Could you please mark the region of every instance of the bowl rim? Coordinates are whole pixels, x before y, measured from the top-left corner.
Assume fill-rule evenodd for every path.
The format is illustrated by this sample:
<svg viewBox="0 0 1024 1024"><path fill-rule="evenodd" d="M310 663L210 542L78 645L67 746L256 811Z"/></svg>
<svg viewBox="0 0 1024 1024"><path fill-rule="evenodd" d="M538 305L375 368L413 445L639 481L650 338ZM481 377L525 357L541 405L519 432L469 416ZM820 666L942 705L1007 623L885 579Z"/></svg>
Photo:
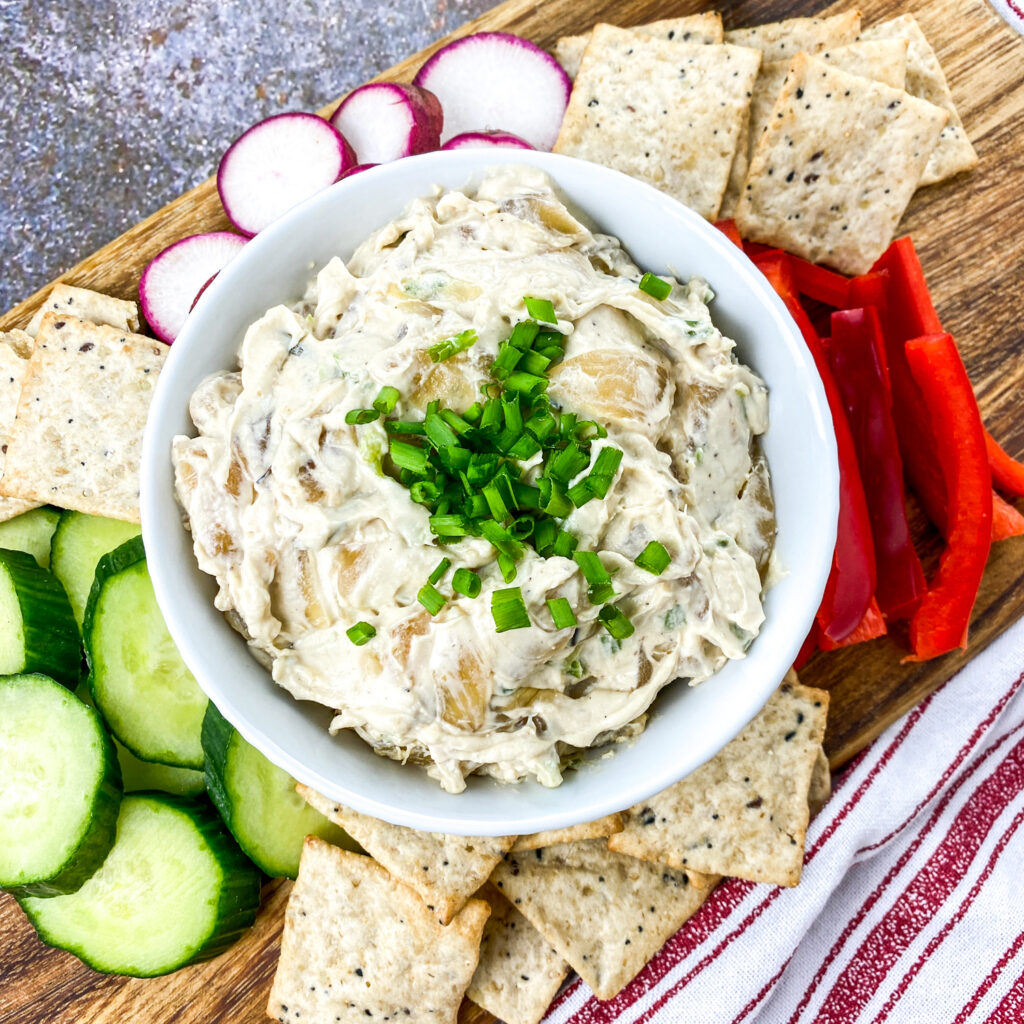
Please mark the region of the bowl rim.
<svg viewBox="0 0 1024 1024"><path fill-rule="evenodd" d="M433 832L481 836L532 833L593 820L643 801L693 771L735 737L762 708L795 658L813 618L828 578L838 516L838 458L827 398L810 353L785 305L747 256L710 223L669 196L618 171L562 155L523 150L501 152L465 149L428 153L377 166L344 179L297 205L253 238L202 293L169 354L157 384L143 440L140 500L143 538L156 597L178 649L203 690L244 738L298 781L355 810L392 823ZM255 725L217 676L175 595L175 567L165 555L168 546L163 532L173 516L185 531L180 508L162 509L168 474L173 492L173 473L167 445L176 431L164 422L182 411L174 387L193 350L201 345L223 297L244 285L249 266L268 257L314 211L327 208L393 179L414 179L438 166L437 179L450 178L461 167L464 182L488 168L524 163L549 173L559 191L573 203L572 188L564 186L560 171L571 178L582 171L606 182L613 195L618 187L659 205L717 253L758 300L794 358L794 370L807 387L808 411L825 458L817 464L823 522L817 550L797 595L799 632L790 624L789 639L774 641L779 650L768 662L775 670L749 684L751 693L733 718L706 723L697 753L683 771L663 768L639 775L629 786L621 783L574 809L546 810L532 798L542 787L530 780L510 787L523 793L517 818L472 817L458 811L459 795L446 794L451 810L424 810L401 799L383 780L385 760L360 741L367 755L381 761L382 786L373 794L316 770L274 736ZM732 660L690 694L710 685L733 665L751 664L751 659ZM563 792L597 763L568 774L555 792ZM240 643L244 643L211 602L203 616L215 615ZM766 619L758 639L769 629L773 587L765 595ZM426 192L417 181L412 191L405 187L403 206ZM272 683L283 701L303 704ZM632 746L639 746L652 729L653 720ZM681 688L679 681L662 689L657 705L667 691ZM187 573L203 575L192 557ZM233 332L236 346L248 323ZM270 675L246 652L259 672Z"/></svg>

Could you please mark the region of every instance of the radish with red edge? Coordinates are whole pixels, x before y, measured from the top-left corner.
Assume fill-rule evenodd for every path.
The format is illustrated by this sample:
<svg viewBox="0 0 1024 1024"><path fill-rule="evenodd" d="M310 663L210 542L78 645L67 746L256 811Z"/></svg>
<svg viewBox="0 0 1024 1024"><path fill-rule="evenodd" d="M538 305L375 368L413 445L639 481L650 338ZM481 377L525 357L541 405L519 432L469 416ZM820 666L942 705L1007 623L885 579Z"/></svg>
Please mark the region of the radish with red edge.
<svg viewBox="0 0 1024 1024"><path fill-rule="evenodd" d="M535 148L523 139L509 132L493 130L465 132L451 138L442 146L442 150L452 150L470 148L526 149L531 151Z"/></svg>
<svg viewBox="0 0 1024 1024"><path fill-rule="evenodd" d="M373 83L357 88L344 99L332 116L330 122L349 141L361 163L382 163L436 149L439 145L444 118L439 100L430 92L413 85L398 83Z"/></svg>
<svg viewBox="0 0 1024 1024"><path fill-rule="evenodd" d="M443 142L463 133L484 129L502 130L519 136L537 149L550 150L555 143L572 88L571 80L554 58L529 41L508 33L481 33L460 38L439 50L422 66L413 83L432 92L440 101L444 114Z"/></svg>
<svg viewBox="0 0 1024 1024"><path fill-rule="evenodd" d="M286 113L272 116L254 125L235 140L221 159L217 176L217 186L227 217L244 235L254 235L300 202L337 181L344 171L357 163L353 150L335 127L317 115L305 113Z"/></svg>
<svg viewBox="0 0 1024 1024"><path fill-rule="evenodd" d="M163 250L146 266L139 283L140 303L144 316L157 337L170 344L179 333L199 292L240 250L247 241L243 236L223 231L189 236Z"/></svg>
<svg viewBox="0 0 1024 1024"><path fill-rule="evenodd" d="M339 180L344 179L379 165L375 163L366 163L364 164L358 164L350 168L344 172Z"/></svg>

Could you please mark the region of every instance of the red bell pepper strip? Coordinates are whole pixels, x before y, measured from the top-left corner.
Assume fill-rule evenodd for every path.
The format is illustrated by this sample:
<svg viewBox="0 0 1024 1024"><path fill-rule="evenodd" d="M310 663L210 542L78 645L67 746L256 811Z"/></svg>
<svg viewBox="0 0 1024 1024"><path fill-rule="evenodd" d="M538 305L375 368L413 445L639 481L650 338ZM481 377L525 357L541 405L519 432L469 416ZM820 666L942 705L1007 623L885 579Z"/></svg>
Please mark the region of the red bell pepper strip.
<svg viewBox="0 0 1024 1024"><path fill-rule="evenodd" d="M714 226L733 242L738 247L743 250L743 243L734 220L730 218L717 221Z"/></svg>
<svg viewBox="0 0 1024 1024"><path fill-rule="evenodd" d="M839 515L836 546L831 571L816 619L822 633L834 642L842 641L858 627L874 595L876 580L875 556L869 516L853 440L839 391L824 353L819 337L798 299L787 254L775 252L756 257L754 262L779 294L803 334L823 383L832 416L837 443L840 481Z"/></svg>
<svg viewBox="0 0 1024 1024"><path fill-rule="evenodd" d="M1001 490L1017 497L1024 497L1024 465L1012 458L986 430L985 436L988 459L994 485Z"/></svg>
<svg viewBox="0 0 1024 1024"><path fill-rule="evenodd" d="M795 671L799 671L810 659L818 650L818 631L816 623L812 623L811 628L797 655L792 667Z"/></svg>
<svg viewBox="0 0 1024 1024"><path fill-rule="evenodd" d="M881 318L886 318L889 275L887 270L877 270L850 279L848 290L848 304L850 308L876 307Z"/></svg>
<svg viewBox="0 0 1024 1024"><path fill-rule="evenodd" d="M831 315L832 337L829 354L836 381L842 396L858 459L869 513L877 564L877 584L875 596L883 614L890 619L910 618L925 590L924 574L912 541L906 514L903 472L891 410L892 399L884 362L884 341L876 309L870 307L836 312Z"/></svg>
<svg viewBox="0 0 1024 1024"><path fill-rule="evenodd" d="M839 273L817 265L796 256L790 255L790 261L797 290L800 294L838 309L845 309L849 304L849 295L850 279Z"/></svg>
<svg viewBox="0 0 1024 1024"><path fill-rule="evenodd" d="M992 541L998 541L1024 535L1024 516L1013 506L1000 497L997 493L993 493L993 516Z"/></svg>
<svg viewBox="0 0 1024 1024"><path fill-rule="evenodd" d="M854 631L841 641L833 642L823 632L817 638L820 649L824 651L830 651L868 641L887 634L886 621L876 600L872 599L864 616Z"/></svg>
<svg viewBox="0 0 1024 1024"><path fill-rule="evenodd" d="M910 641L913 654L906 660L921 661L940 656L958 647L965 648L970 614L975 602L991 544L992 526L992 488L985 447L984 431L973 389L954 341L949 334L941 333L910 339L905 346L907 364L928 415L941 459L941 468L947 491L948 529L947 542L936 573L910 623Z"/></svg>

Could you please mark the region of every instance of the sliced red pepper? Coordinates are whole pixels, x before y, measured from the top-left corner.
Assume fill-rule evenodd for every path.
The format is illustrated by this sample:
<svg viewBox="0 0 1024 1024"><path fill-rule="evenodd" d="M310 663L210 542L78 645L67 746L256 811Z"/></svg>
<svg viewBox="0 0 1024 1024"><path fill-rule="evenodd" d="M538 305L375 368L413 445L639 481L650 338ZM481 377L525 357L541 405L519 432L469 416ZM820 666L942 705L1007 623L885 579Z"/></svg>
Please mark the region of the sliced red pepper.
<svg viewBox="0 0 1024 1024"><path fill-rule="evenodd" d="M993 493L993 510L992 541L998 541L1024 535L1024 516L1013 506L1000 497L997 493Z"/></svg>
<svg viewBox="0 0 1024 1024"><path fill-rule="evenodd" d="M868 641L887 634L886 621L876 600L872 599L866 612L861 621L853 632L841 641L833 642L823 634L818 636L817 640L821 650L830 651Z"/></svg>
<svg viewBox="0 0 1024 1024"><path fill-rule="evenodd" d="M839 273L817 265L797 256L789 255L797 290L800 294L838 309L846 308L849 304L849 295L850 279Z"/></svg>
<svg viewBox="0 0 1024 1024"><path fill-rule="evenodd" d="M818 631L816 623L812 623L810 631L799 651L792 667L798 672L810 659L818 650Z"/></svg>
<svg viewBox="0 0 1024 1024"><path fill-rule="evenodd" d="M986 456L984 431L974 392L953 338L946 332L910 339L905 346L906 361L930 421L930 427L940 452L948 515L947 543L937 570L910 624L910 640L913 653L907 660L923 661L966 646L969 619L978 591L991 543L993 513L991 479Z"/></svg>
<svg viewBox="0 0 1024 1024"><path fill-rule="evenodd" d="M878 311L880 317L884 318L887 310L887 302L889 278L888 270L877 270L850 279L848 291L848 306L852 308L861 308L873 305Z"/></svg>
<svg viewBox="0 0 1024 1024"><path fill-rule="evenodd" d="M837 443L840 481L839 516L836 547L831 570L817 618L822 633L834 642L842 641L855 630L865 615L874 594L876 580L875 557L869 517L854 444L840 394L818 336L797 296L788 255L780 252L769 252L755 258L754 262L780 295L801 331L823 383L833 420Z"/></svg>
<svg viewBox="0 0 1024 1024"><path fill-rule="evenodd" d="M760 256L770 253L781 253L784 251L777 247L745 240L743 243L744 251L752 260L755 260Z"/></svg>
<svg viewBox="0 0 1024 1024"><path fill-rule="evenodd" d="M994 485L1001 490L1017 497L1024 497L1024 465L1012 458L986 430L985 436L988 459Z"/></svg>
<svg viewBox="0 0 1024 1024"><path fill-rule="evenodd" d="M876 309L869 307L835 312L831 316L832 339L829 351L830 362L843 400L859 463L870 519L877 565L877 584L875 595L882 612L889 618L908 618L916 608L925 590L924 574L912 541L906 513L903 471L891 409L892 401L884 359L884 340Z"/></svg>
<svg viewBox="0 0 1024 1024"><path fill-rule="evenodd" d="M729 218L715 222L714 226L733 242L738 247L743 250L743 243L734 219Z"/></svg>

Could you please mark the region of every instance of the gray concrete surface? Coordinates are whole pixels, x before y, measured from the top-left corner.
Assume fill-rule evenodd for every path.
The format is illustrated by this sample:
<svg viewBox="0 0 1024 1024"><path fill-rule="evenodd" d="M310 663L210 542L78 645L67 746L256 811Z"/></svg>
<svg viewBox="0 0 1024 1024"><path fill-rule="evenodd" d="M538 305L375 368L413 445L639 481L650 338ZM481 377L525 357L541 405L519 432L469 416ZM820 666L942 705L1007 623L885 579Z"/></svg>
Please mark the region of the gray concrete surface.
<svg viewBox="0 0 1024 1024"><path fill-rule="evenodd" d="M0 271L0 310L6 309L121 232L211 174L229 142L253 122L282 110L313 110L495 5L496 0L225 0L0 0Z"/></svg>

